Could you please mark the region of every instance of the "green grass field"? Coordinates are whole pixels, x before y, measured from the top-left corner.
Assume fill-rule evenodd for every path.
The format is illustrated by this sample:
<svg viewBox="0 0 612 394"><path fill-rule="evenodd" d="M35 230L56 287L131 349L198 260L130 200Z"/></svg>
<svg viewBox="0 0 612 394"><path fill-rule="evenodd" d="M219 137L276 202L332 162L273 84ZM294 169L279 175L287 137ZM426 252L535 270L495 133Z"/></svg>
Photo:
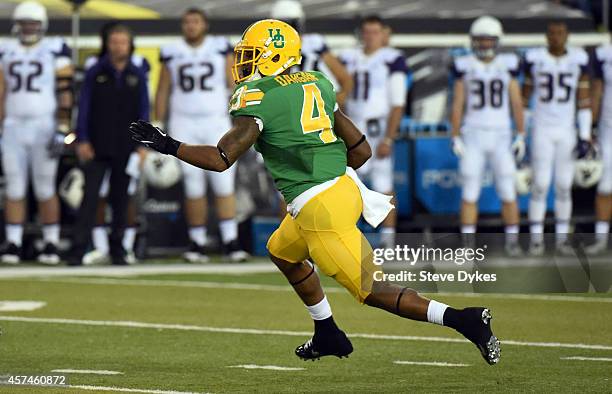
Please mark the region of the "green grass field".
<svg viewBox="0 0 612 394"><path fill-rule="evenodd" d="M56 369L119 371L119 375L67 374L71 388L0 386L0 393L55 393L124 391L157 393L174 392L337 392L341 393L404 392L612 392L612 299L610 294L526 298L495 296L442 295L435 298L455 306L487 305L494 313L493 327L502 342L502 360L498 366L488 366L474 347L446 328L401 319L356 303L353 298L328 279L323 280L337 321L352 339L355 350L349 359L324 358L316 362L303 362L293 355L293 349L309 337L313 326L306 310L278 273L236 274L176 274L115 278L87 277L54 277L3 279L0 267L0 301L15 300L44 301L46 306L29 312L0 312L0 375L53 375ZM445 366L400 364L395 361L449 363ZM289 370L246 369L250 366L280 366ZM576 357L600 360L566 359Z"/></svg>

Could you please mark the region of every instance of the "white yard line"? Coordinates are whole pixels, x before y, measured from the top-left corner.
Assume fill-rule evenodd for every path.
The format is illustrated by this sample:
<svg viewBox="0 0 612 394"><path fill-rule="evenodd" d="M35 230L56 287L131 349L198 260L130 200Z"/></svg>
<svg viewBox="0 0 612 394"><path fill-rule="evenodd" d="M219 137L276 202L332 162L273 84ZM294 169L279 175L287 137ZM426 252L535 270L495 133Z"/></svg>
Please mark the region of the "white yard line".
<svg viewBox="0 0 612 394"><path fill-rule="evenodd" d="M92 278L35 278L31 280L56 283L94 284L101 285L118 285L141 286L166 287L203 288L266 291L294 292L293 288L287 285L273 285L227 282L198 281L158 280L136 279ZM441 292L439 293L430 293L442 296L464 297L471 298L487 298L504 299L527 300L573 302L612 303L612 297L592 297L567 295L554 295L536 294L532 295L522 294L475 293L463 293ZM345 289L337 287L325 287L325 293L344 293L348 294Z"/></svg>
<svg viewBox="0 0 612 394"><path fill-rule="evenodd" d="M152 323L131 321L80 320L76 319L54 318L22 317L18 316L0 316L0 321L7 321L33 323L67 324L76 325L155 329L162 330L166 329L173 330L241 334L266 335L275 335L309 337L313 333L304 331L270 330L243 328L217 327L175 324ZM564 348L599 350L612 350L612 346L608 345L594 344L548 342L531 342L511 340L502 340L502 345L533 347ZM348 336L352 338L358 338L384 340L401 340L454 343L463 343L467 340L456 338L419 336L392 335L357 333L352 333Z"/></svg>
<svg viewBox="0 0 612 394"><path fill-rule="evenodd" d="M59 386L64 387L84 390L93 391L100 391L123 392L134 393L157 394L199 394L194 392L186 392L171 390L144 389L139 389L116 387L97 386L85 385L71 385L67 386Z"/></svg>
<svg viewBox="0 0 612 394"><path fill-rule="evenodd" d="M560 357L561 360L567 360L588 361L597 361L612 362L612 358L600 357L591 357L575 356L571 356L569 357Z"/></svg>
<svg viewBox="0 0 612 394"><path fill-rule="evenodd" d="M293 367L286 367L271 365L264 365L246 364L242 364L240 365L226 366L229 368L255 369L273 370L278 371L300 371L305 370L305 368Z"/></svg>
<svg viewBox="0 0 612 394"><path fill-rule="evenodd" d="M452 367L464 367L471 366L471 364L458 363L438 362L433 362L411 361L407 361L397 360L392 362L395 364L402 365L410 365L429 366Z"/></svg>
<svg viewBox="0 0 612 394"><path fill-rule="evenodd" d="M58 373L75 374L84 374L107 375L123 375L124 373L119 371L101 370L93 370L71 369L55 369L50 372Z"/></svg>

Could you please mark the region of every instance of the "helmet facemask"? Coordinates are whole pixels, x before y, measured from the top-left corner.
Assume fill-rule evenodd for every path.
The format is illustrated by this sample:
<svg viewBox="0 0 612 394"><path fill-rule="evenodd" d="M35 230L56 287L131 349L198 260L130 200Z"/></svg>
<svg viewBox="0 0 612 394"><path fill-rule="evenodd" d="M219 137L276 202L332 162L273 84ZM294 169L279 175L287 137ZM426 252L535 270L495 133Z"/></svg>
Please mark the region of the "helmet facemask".
<svg viewBox="0 0 612 394"><path fill-rule="evenodd" d="M260 48L249 46L242 46L238 45L234 51L234 63L232 69L232 74L235 82L238 83L251 79L257 75L257 68L256 64L262 56L263 52Z"/></svg>
<svg viewBox="0 0 612 394"><path fill-rule="evenodd" d="M477 36L471 36L471 47L474 54L477 58L482 59L492 58L496 56L499 46L499 37L493 36L488 36L481 35Z"/></svg>
<svg viewBox="0 0 612 394"><path fill-rule="evenodd" d="M25 45L31 45L35 44L42 39L44 33L43 22L36 20L30 20L22 19L20 20L16 20L13 26L12 30L12 34L18 37L20 42Z"/></svg>

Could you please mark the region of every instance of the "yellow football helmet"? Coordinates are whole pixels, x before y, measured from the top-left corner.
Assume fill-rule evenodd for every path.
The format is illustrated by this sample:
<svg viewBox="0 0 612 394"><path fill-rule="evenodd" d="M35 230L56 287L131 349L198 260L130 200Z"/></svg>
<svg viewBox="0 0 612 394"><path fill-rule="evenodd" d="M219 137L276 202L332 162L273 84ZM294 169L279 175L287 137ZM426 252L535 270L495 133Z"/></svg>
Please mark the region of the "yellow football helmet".
<svg viewBox="0 0 612 394"><path fill-rule="evenodd" d="M289 68L301 63L301 40L296 30L288 24L279 20L271 19L265 19L252 24L245 30L240 41L234 48L234 62L232 70L234 80L237 84L253 77L258 71L261 76L278 75Z"/></svg>

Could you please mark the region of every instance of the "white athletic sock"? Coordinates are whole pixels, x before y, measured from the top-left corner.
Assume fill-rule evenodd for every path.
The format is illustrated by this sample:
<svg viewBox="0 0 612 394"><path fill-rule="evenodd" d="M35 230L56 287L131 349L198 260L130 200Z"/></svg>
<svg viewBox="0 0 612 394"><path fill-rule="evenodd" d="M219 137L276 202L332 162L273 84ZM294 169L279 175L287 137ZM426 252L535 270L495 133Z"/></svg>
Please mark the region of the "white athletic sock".
<svg viewBox="0 0 612 394"><path fill-rule="evenodd" d="M124 232L124 235L122 241L122 245L126 252L130 252L133 251L136 236L137 230L135 227L127 227Z"/></svg>
<svg viewBox="0 0 612 394"><path fill-rule="evenodd" d="M6 234L6 238L9 243L12 243L20 247L22 245L23 229L23 224L7 224L5 227Z"/></svg>
<svg viewBox="0 0 612 394"><path fill-rule="evenodd" d="M518 242L519 226L517 225L508 225L506 226L505 227L505 234L506 242L509 243L514 243Z"/></svg>
<svg viewBox="0 0 612 394"><path fill-rule="evenodd" d="M544 238L543 235L544 227L543 223L539 222L541 223L533 223L530 225L531 241L533 243L543 243Z"/></svg>
<svg viewBox="0 0 612 394"><path fill-rule="evenodd" d="M572 212L572 202L571 198L561 198L563 199L555 198L555 219L559 222L569 222Z"/></svg>
<svg viewBox="0 0 612 394"><path fill-rule="evenodd" d="M92 229L92 240L94 248L104 254L109 254L109 247L108 232L106 226L97 226Z"/></svg>
<svg viewBox="0 0 612 394"><path fill-rule="evenodd" d="M557 244L565 242L570 229L569 222L567 221L557 221L555 225L556 240Z"/></svg>
<svg viewBox="0 0 612 394"><path fill-rule="evenodd" d="M434 300L430 300L428 307L427 314L427 318L428 322L440 325L444 325L443 319L445 311L448 307L448 305L438 302Z"/></svg>
<svg viewBox="0 0 612 394"><path fill-rule="evenodd" d="M325 295L324 298L318 303L312 306L306 306L306 307L310 314L313 320L323 320L328 318L332 316L331 307Z"/></svg>
<svg viewBox="0 0 612 394"><path fill-rule="evenodd" d="M609 233L610 227L609 222L603 221L597 221L595 225L596 240L601 241L607 241Z"/></svg>
<svg viewBox="0 0 612 394"><path fill-rule="evenodd" d="M207 230L206 226L199 226L195 227L190 227L189 230L189 238L198 245L202 246L206 244L207 236Z"/></svg>
<svg viewBox="0 0 612 394"><path fill-rule="evenodd" d="M49 224L47 225L43 225L42 229L43 239L46 243L50 243L56 246L59 242L60 236L60 225L58 224Z"/></svg>
<svg viewBox="0 0 612 394"><path fill-rule="evenodd" d="M225 245L226 244L238 238L238 227L237 223L235 219L229 219L225 220L220 220L219 225L222 241Z"/></svg>
<svg viewBox="0 0 612 394"><path fill-rule="evenodd" d="M476 225L470 224L465 224L461 225L461 233L464 234L472 234L476 233Z"/></svg>

